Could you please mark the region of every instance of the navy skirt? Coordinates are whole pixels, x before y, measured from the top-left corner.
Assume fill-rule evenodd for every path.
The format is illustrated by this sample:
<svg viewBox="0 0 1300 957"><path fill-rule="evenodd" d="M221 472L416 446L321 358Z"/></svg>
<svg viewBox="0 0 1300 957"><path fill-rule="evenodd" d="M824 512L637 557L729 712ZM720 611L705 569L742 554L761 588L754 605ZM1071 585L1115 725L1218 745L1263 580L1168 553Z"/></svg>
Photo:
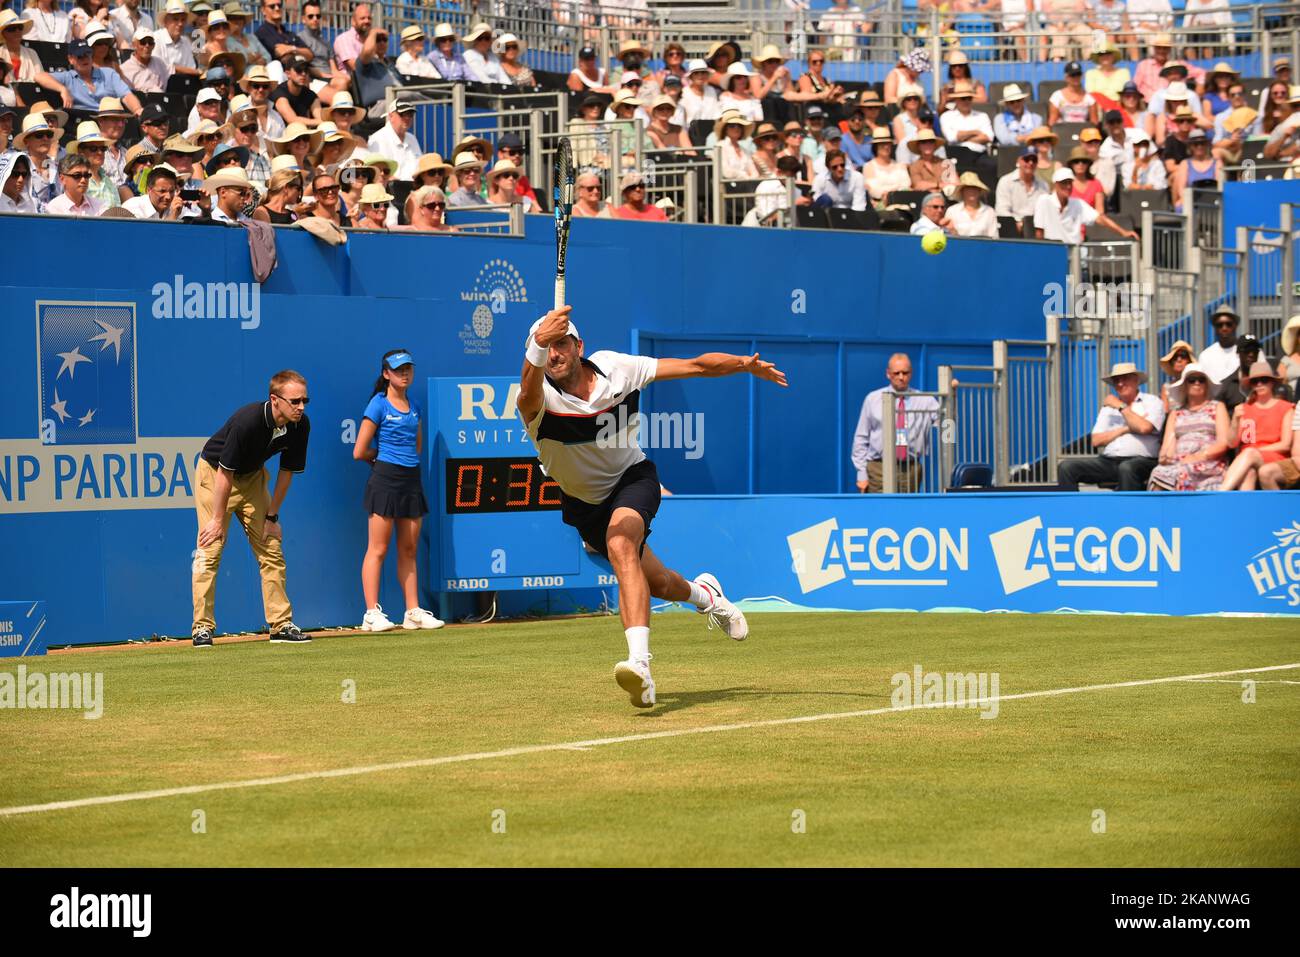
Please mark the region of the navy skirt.
<svg viewBox="0 0 1300 957"><path fill-rule="evenodd" d="M420 518L429 511L422 487L419 466L406 467L376 460L373 465L372 473L365 487L364 504L367 513L390 518Z"/></svg>

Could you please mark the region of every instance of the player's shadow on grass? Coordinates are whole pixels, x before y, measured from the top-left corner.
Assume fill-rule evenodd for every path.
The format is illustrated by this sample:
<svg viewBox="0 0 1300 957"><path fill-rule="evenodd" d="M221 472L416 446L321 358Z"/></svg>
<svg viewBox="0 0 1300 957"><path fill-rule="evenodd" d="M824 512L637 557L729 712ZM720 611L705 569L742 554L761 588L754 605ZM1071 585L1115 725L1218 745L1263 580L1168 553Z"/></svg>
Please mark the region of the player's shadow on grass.
<svg viewBox="0 0 1300 957"><path fill-rule="evenodd" d="M659 694L655 708L637 714L641 718L652 718L694 706L756 698L789 697L846 697L866 701L875 699L888 700L889 695L839 691L788 691L749 687L734 687L699 691Z"/></svg>

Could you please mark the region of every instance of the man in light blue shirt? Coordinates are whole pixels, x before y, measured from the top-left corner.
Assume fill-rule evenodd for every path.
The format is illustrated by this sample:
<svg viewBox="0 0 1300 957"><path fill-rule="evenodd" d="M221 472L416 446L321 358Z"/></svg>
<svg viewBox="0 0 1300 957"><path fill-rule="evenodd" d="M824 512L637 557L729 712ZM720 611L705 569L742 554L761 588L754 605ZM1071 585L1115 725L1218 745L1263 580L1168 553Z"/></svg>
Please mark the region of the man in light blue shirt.
<svg viewBox="0 0 1300 957"><path fill-rule="evenodd" d="M993 123L995 140L1001 146L1024 146L1033 130L1044 125L1041 117L1026 108L1029 93L1014 83L1008 85L1004 90L1003 96L999 102L1004 107L1003 111L996 115Z"/></svg>
<svg viewBox="0 0 1300 957"><path fill-rule="evenodd" d="M436 26L433 37L434 48L426 55L444 81L469 81L473 79L463 56L454 49L458 38L450 24L442 23Z"/></svg>
<svg viewBox="0 0 1300 957"><path fill-rule="evenodd" d="M70 91L75 109L96 112L103 97L117 97L131 113L137 115L141 112L142 107L137 97L115 71L93 67L90 46L83 40L76 40L69 46L68 55L73 69L55 72L50 75Z"/></svg>
<svg viewBox="0 0 1300 957"><path fill-rule="evenodd" d="M889 385L868 394L864 401L854 438L851 456L857 475L856 486L860 492L883 492L883 454L895 455L898 491L921 491L923 472L922 461L930 452L930 432L937 424L938 401L932 396L909 395L912 369L909 357L904 353L896 353L889 358L886 369ZM890 451L883 448L885 432L883 416L891 411L883 406L887 390L899 395L890 401L895 419L896 448Z"/></svg>

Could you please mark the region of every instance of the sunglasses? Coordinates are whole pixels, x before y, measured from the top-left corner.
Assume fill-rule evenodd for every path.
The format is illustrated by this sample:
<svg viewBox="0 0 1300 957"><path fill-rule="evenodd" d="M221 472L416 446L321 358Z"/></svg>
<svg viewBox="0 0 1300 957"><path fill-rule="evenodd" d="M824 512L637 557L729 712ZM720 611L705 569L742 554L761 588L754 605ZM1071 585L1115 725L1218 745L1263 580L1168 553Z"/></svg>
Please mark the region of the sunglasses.
<svg viewBox="0 0 1300 957"><path fill-rule="evenodd" d="M599 190L600 188L599 184L591 184L589 185L579 185L577 188L584 190Z"/></svg>
<svg viewBox="0 0 1300 957"><path fill-rule="evenodd" d="M1193 377L1185 380L1186 385L1202 385L1204 386L1208 385L1208 379L1201 377Z"/></svg>
<svg viewBox="0 0 1300 957"><path fill-rule="evenodd" d="M502 173L498 175L497 179L518 179L518 173L511 173Z"/></svg>
<svg viewBox="0 0 1300 957"><path fill-rule="evenodd" d="M255 90L268 91L273 88L273 84L269 83L250 83L249 85L250 89Z"/></svg>
<svg viewBox="0 0 1300 957"><path fill-rule="evenodd" d="M446 208L446 202L435 202L423 204L425 209L437 209L441 210Z"/></svg>
<svg viewBox="0 0 1300 957"><path fill-rule="evenodd" d="M1235 323L1228 321L1221 322L1216 322L1212 324L1213 328L1219 329L1224 328L1231 328L1235 327Z"/></svg>
<svg viewBox="0 0 1300 957"><path fill-rule="evenodd" d="M92 175L88 172L83 171L81 172L68 173L62 174L68 178L76 180L88 180Z"/></svg>
<svg viewBox="0 0 1300 957"><path fill-rule="evenodd" d="M809 59L808 63L811 65L816 65L824 63L824 59L818 58L816 59Z"/></svg>
<svg viewBox="0 0 1300 957"><path fill-rule="evenodd" d="M321 19L321 14L317 13L315 14L304 14L302 19L308 20Z"/></svg>
<svg viewBox="0 0 1300 957"><path fill-rule="evenodd" d="M836 164L831 164L828 169L835 170L842 170L846 167L844 163L840 163Z"/></svg>
<svg viewBox="0 0 1300 957"><path fill-rule="evenodd" d="M42 131L30 133L27 136L28 139L44 139L48 138L52 139L54 135L52 131Z"/></svg>
<svg viewBox="0 0 1300 957"><path fill-rule="evenodd" d="M241 126L237 128L239 132L250 135L257 133L259 128L257 124L254 124L246 126Z"/></svg>
<svg viewBox="0 0 1300 957"><path fill-rule="evenodd" d="M523 150L519 148L501 147L499 152L505 155L519 156L523 154Z"/></svg>
<svg viewBox="0 0 1300 957"><path fill-rule="evenodd" d="M289 404L296 407L306 407L310 401L308 397L294 398L287 398L281 395L273 393L276 397Z"/></svg>
<svg viewBox="0 0 1300 957"><path fill-rule="evenodd" d="M337 184L332 186L328 186L316 187L314 191L316 195L329 195L339 193L339 187Z"/></svg>
<svg viewBox="0 0 1300 957"><path fill-rule="evenodd" d="M642 184L635 184L627 188L627 191L644 191L646 187Z"/></svg>

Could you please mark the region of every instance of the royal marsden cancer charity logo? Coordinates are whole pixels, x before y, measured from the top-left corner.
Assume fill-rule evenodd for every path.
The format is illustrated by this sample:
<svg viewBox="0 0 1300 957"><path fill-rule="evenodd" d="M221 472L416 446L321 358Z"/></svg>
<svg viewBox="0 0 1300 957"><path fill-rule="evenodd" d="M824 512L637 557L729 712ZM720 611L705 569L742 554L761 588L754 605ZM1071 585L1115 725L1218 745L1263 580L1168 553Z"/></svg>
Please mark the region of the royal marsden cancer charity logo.
<svg viewBox="0 0 1300 957"><path fill-rule="evenodd" d="M527 303L526 287L519 271L507 260L495 258L488 261L480 270L470 291L461 293L461 301L473 304L469 320L459 333L465 355L491 355L491 336L497 321L507 315L508 303Z"/></svg>
<svg viewBox="0 0 1300 957"><path fill-rule="evenodd" d="M1246 571L1258 596L1271 600L1284 601L1288 607L1300 607L1300 521L1293 521L1291 525L1272 532L1276 542L1271 546L1255 554L1246 565Z"/></svg>
<svg viewBox="0 0 1300 957"><path fill-rule="evenodd" d="M0 439L0 513L192 507L192 471L205 438L140 438L138 434L138 396L135 303L36 302L36 340L39 377L33 403L32 438Z"/></svg>

